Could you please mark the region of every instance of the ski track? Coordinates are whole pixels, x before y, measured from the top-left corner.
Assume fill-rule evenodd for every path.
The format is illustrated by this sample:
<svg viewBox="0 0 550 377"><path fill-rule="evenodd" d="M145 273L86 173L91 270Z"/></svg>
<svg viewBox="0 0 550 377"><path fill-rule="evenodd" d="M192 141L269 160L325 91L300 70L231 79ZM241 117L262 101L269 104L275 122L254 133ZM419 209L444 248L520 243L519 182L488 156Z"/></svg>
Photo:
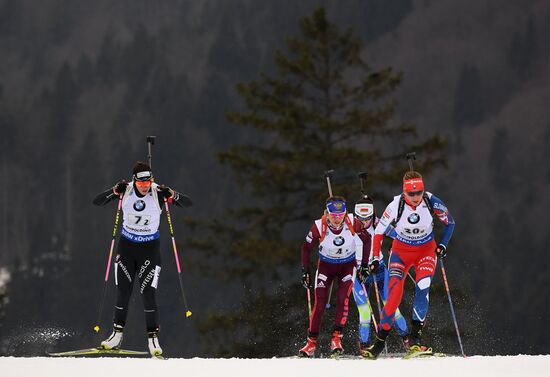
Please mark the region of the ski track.
<svg viewBox="0 0 550 377"><path fill-rule="evenodd" d="M80 377L117 376L182 376L189 377L218 376L261 377L272 376L276 377L305 376L342 376L365 375L374 372L392 376L407 375L429 377L479 376L488 377L550 377L550 355L536 356L519 355L517 356L490 356L454 357L406 360L399 359L359 360L304 359L283 358L261 359L207 359L201 358L160 360L129 358L66 358L36 357L30 358L0 357L0 368L2 376Z"/></svg>

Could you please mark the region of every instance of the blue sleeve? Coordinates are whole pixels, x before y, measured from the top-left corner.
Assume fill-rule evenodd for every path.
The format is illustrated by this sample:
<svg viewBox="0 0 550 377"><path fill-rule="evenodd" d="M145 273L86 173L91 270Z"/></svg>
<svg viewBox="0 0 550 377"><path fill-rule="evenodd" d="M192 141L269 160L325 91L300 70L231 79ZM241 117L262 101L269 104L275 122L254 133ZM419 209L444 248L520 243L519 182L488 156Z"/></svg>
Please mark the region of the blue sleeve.
<svg viewBox="0 0 550 377"><path fill-rule="evenodd" d="M443 237L439 243L447 247L448 243L450 240L454 231L455 223L454 219L441 199L432 194L430 198L430 202L432 206L435 215L444 225Z"/></svg>

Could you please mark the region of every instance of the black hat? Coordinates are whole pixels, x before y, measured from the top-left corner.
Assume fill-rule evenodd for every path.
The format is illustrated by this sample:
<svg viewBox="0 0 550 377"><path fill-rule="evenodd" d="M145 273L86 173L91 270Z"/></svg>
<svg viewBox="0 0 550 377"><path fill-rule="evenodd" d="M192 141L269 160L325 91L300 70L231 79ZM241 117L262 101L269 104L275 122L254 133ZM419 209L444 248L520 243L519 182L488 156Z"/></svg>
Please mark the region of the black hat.
<svg viewBox="0 0 550 377"><path fill-rule="evenodd" d="M133 169L133 176L134 180L142 181L146 181L152 179L153 175L150 167L147 163L140 161L138 161L134 164Z"/></svg>

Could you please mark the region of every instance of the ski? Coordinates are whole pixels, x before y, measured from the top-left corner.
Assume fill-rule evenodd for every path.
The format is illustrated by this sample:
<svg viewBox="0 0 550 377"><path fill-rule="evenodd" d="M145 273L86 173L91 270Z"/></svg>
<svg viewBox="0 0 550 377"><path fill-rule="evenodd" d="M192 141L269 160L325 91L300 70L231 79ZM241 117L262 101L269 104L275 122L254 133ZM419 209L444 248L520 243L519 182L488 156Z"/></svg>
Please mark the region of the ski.
<svg viewBox="0 0 550 377"><path fill-rule="evenodd" d="M431 351L420 351L407 354L404 355L403 358L404 359L425 358L434 357L445 357L448 355L444 353L437 353L430 350Z"/></svg>
<svg viewBox="0 0 550 377"><path fill-rule="evenodd" d="M117 349L109 350L97 347L98 348L92 348L77 350L53 353L46 353L50 356L57 357L76 357L80 356L101 355L107 355L130 356L140 356L149 355L148 352L141 351L137 351L122 349Z"/></svg>

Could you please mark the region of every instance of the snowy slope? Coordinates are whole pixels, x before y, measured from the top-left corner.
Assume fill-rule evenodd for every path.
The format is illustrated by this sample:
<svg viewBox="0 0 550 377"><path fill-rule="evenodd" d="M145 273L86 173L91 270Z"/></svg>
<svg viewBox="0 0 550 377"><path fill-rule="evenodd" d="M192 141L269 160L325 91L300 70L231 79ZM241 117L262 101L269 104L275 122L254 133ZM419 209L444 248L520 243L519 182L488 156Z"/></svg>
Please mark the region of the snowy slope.
<svg viewBox="0 0 550 377"><path fill-rule="evenodd" d="M4 357L0 358L1 376L82 377L115 376L153 376L158 377L167 376L172 377L176 376L195 377L210 376L214 377L223 376L255 377L326 376L332 377L361 375L366 376L374 371L378 374L383 371L384 375L391 376L403 375L429 377L472 377L476 376L491 377L517 377L521 376L536 377L550 377L550 355L542 356L477 356L465 358L455 357L412 360L392 359L383 359L375 361L361 360L341 360L319 359L314 360L294 359L173 359L166 360L102 358L88 359L64 358L24 358Z"/></svg>

